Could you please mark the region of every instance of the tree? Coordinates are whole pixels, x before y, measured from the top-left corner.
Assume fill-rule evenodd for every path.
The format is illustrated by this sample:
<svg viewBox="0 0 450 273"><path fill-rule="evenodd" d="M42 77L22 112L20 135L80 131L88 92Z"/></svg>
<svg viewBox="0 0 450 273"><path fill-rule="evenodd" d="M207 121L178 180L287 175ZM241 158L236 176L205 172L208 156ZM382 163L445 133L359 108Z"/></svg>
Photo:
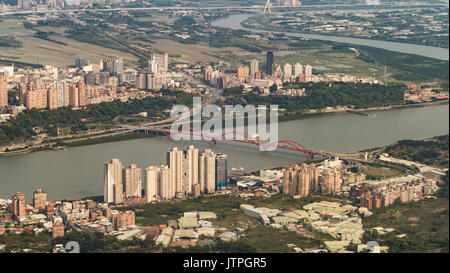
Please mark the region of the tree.
<svg viewBox="0 0 450 273"><path fill-rule="evenodd" d="M275 84L273 84L269 89L270 93L274 93L278 90L278 86Z"/></svg>

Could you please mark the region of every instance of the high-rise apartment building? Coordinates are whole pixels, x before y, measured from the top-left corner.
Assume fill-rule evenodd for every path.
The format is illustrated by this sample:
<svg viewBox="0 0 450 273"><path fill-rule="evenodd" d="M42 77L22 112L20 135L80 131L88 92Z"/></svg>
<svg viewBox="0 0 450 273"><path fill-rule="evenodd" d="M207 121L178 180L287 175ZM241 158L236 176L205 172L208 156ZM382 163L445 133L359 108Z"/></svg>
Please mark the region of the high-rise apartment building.
<svg viewBox="0 0 450 273"><path fill-rule="evenodd" d="M103 60L103 71L107 71L110 75L117 77L123 72L123 59L119 57L108 57Z"/></svg>
<svg viewBox="0 0 450 273"><path fill-rule="evenodd" d="M123 173L124 193L124 198L139 197L143 196L142 195L142 169L137 166L138 165L132 164L127 168L123 169Z"/></svg>
<svg viewBox="0 0 450 273"><path fill-rule="evenodd" d="M215 170L216 186L217 188L217 185L223 185L227 183L228 183L228 164L227 155L223 154L219 153L221 154L216 154Z"/></svg>
<svg viewBox="0 0 450 273"><path fill-rule="evenodd" d="M292 77L293 68L291 64L290 63L286 63L283 68L283 72L285 79L288 79Z"/></svg>
<svg viewBox="0 0 450 273"><path fill-rule="evenodd" d="M239 66L237 71L238 77L239 78L248 78L249 76L249 67L247 66Z"/></svg>
<svg viewBox="0 0 450 273"><path fill-rule="evenodd" d="M36 190L33 195L33 205L35 209L40 210L44 210L46 206L47 200L47 193L42 190L40 188Z"/></svg>
<svg viewBox="0 0 450 273"><path fill-rule="evenodd" d="M160 192L160 178L161 168L159 167L149 165L145 170L145 196L147 197L147 201L149 202L158 200Z"/></svg>
<svg viewBox="0 0 450 273"><path fill-rule="evenodd" d="M266 62L266 74L271 75L272 75L274 62L274 55L272 51L268 51L267 53Z"/></svg>
<svg viewBox="0 0 450 273"><path fill-rule="evenodd" d="M320 187L321 193L330 195L331 194L337 193L341 191L341 187L342 183L341 175L339 170L338 167L331 167L333 168L328 168L325 170L321 179Z"/></svg>
<svg viewBox="0 0 450 273"><path fill-rule="evenodd" d="M301 63L296 63L294 66L294 76L297 77L301 75L302 73L303 75L303 65L299 64Z"/></svg>
<svg viewBox="0 0 450 273"><path fill-rule="evenodd" d="M173 179L171 169L166 165L162 165L160 166L159 187L160 191L159 195L162 200L166 200L171 199L175 197L174 191L172 190L173 186Z"/></svg>
<svg viewBox="0 0 450 273"><path fill-rule="evenodd" d="M152 59L149 60L148 71L151 73L158 73L158 62Z"/></svg>
<svg viewBox="0 0 450 273"><path fill-rule="evenodd" d="M318 174L318 170L315 166L302 163L304 164L293 166L283 170L283 193L285 194L294 195L298 194L302 196L307 196L310 192L315 191L318 187L319 179Z"/></svg>
<svg viewBox="0 0 450 273"><path fill-rule="evenodd" d="M170 190L171 194L175 196L177 192L182 192L182 183L183 171L182 166L183 160L183 151L179 150L177 149L179 148L174 147L167 152L167 164L170 169L171 175L173 182L170 186Z"/></svg>
<svg viewBox="0 0 450 273"><path fill-rule="evenodd" d="M115 210L111 212L111 222L112 226L116 229L123 227L131 226L135 224L135 213L132 211L119 211Z"/></svg>
<svg viewBox="0 0 450 273"><path fill-rule="evenodd" d="M57 98L57 107L64 107L69 105L69 98L68 85L63 81L56 81L54 84L54 89L56 90Z"/></svg>
<svg viewBox="0 0 450 273"><path fill-rule="evenodd" d="M215 181L216 183L215 174L215 155L213 151L209 149L207 149L199 155L199 180L202 193L213 193L215 190Z"/></svg>
<svg viewBox="0 0 450 273"><path fill-rule="evenodd" d="M12 213L14 218L19 218L24 217L26 216L25 207L25 197L23 193L19 192L18 192L12 196Z"/></svg>
<svg viewBox="0 0 450 273"><path fill-rule="evenodd" d="M52 86L48 88L47 93L47 107L50 109L54 109L58 108L58 94L56 89Z"/></svg>
<svg viewBox="0 0 450 273"><path fill-rule="evenodd" d="M7 81L7 77L2 75L0 75L0 108L9 106L8 105L8 92Z"/></svg>
<svg viewBox="0 0 450 273"><path fill-rule="evenodd" d="M105 162L104 167L104 201L108 203L123 203L123 190L122 173L122 162L118 159L113 159L109 162Z"/></svg>
<svg viewBox="0 0 450 273"><path fill-rule="evenodd" d="M251 77L255 77L255 75L258 71L259 73L259 61L256 59L252 59L250 63L250 75Z"/></svg>
<svg viewBox="0 0 450 273"><path fill-rule="evenodd" d="M83 107L87 105L87 94L85 84L82 80L77 83L78 95L78 105L79 107Z"/></svg>
<svg viewBox="0 0 450 273"><path fill-rule="evenodd" d="M304 73L307 78L310 78L312 75L312 67L309 65L305 65L304 70L305 68L305 73Z"/></svg>
<svg viewBox="0 0 450 273"><path fill-rule="evenodd" d="M191 194L193 189L193 185L198 184L198 163L199 151L192 145L185 147L183 154L182 171L183 175L182 180L182 193L185 195Z"/></svg>
<svg viewBox="0 0 450 273"><path fill-rule="evenodd" d="M156 63L157 63L157 72L159 73L168 71L169 60L168 55L167 53L163 54L152 54L150 62L152 61Z"/></svg>
<svg viewBox="0 0 450 273"><path fill-rule="evenodd" d="M86 60L82 58L76 58L75 61L75 66L79 69L81 70L83 67L84 66L86 65Z"/></svg>
<svg viewBox="0 0 450 273"><path fill-rule="evenodd" d="M70 83L69 86L69 105L75 108L77 108L79 105L79 93L78 86L74 83Z"/></svg>

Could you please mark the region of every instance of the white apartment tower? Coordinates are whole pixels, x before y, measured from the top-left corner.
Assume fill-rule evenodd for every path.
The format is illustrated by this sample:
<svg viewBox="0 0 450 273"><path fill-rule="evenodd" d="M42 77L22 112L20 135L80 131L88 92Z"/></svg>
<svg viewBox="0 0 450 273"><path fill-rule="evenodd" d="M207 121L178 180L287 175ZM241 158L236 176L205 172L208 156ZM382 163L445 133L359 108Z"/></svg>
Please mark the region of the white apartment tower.
<svg viewBox="0 0 450 273"><path fill-rule="evenodd" d="M199 159L199 175L200 189L202 193L213 193L215 190L215 155L213 151L207 148L203 153L200 154Z"/></svg>
<svg viewBox="0 0 450 273"><path fill-rule="evenodd" d="M309 78L312 76L312 67L309 65L305 65L305 75L308 79Z"/></svg>
<svg viewBox="0 0 450 273"><path fill-rule="evenodd" d="M149 202L158 200L159 195L160 191L160 180L161 168L156 166L151 166L150 164L145 170L145 196L147 197L147 201Z"/></svg>
<svg viewBox="0 0 450 273"><path fill-rule="evenodd" d="M104 162L104 202L111 203L123 203L123 195L122 172L122 162L118 159L113 159L109 162Z"/></svg>
<svg viewBox="0 0 450 273"><path fill-rule="evenodd" d="M292 76L292 65L290 63L286 63L283 68L283 72L285 80L286 79L290 79Z"/></svg>
<svg viewBox="0 0 450 273"><path fill-rule="evenodd" d="M250 63L250 75L251 77L255 77L255 75L259 70L259 61L256 59L252 59Z"/></svg>
<svg viewBox="0 0 450 273"><path fill-rule="evenodd" d="M124 189L125 198L136 197L141 197L142 193L142 169L140 168L136 165L135 164L131 164L127 169L126 167L123 171Z"/></svg>
<svg viewBox="0 0 450 273"><path fill-rule="evenodd" d="M182 191L184 195L191 194L194 185L198 184L198 174L199 166L198 168L199 151L192 145L185 147L183 152L182 173L183 173L182 180Z"/></svg>
<svg viewBox="0 0 450 273"><path fill-rule="evenodd" d="M182 192L182 183L183 171L182 166L183 160L183 151L179 150L177 150L179 149L175 147L171 149L170 149L167 154L167 164L170 169L172 180L173 180L170 186L171 195L175 196L177 192Z"/></svg>
<svg viewBox="0 0 450 273"><path fill-rule="evenodd" d="M161 165L160 167L159 182L159 188L160 192L159 193L160 197L162 200L166 200L174 198L175 196L171 185L173 184L172 173L168 166L166 165Z"/></svg>
<svg viewBox="0 0 450 273"><path fill-rule="evenodd" d="M294 66L294 76L297 77L303 74L303 65L299 63L296 63Z"/></svg>

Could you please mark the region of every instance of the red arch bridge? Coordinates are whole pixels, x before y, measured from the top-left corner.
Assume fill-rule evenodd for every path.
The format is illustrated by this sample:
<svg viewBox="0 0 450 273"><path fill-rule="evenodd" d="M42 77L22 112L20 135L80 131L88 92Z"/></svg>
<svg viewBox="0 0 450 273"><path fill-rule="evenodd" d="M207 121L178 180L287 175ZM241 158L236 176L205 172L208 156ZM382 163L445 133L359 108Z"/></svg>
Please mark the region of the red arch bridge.
<svg viewBox="0 0 450 273"><path fill-rule="evenodd" d="M205 140L212 144L215 144L219 141L227 141L238 142L257 146L260 151L267 151L274 150L274 148L300 152L304 154L307 158L317 155L325 156L325 154L321 152L317 152L306 148L297 142L290 140L284 140L273 142L266 142L260 141L258 135L251 135L245 132L234 131L222 133L223 134L213 136L205 133L201 130L190 127L185 129L173 130L161 128L153 128L150 127L146 128L137 128L120 132L124 133L132 131L136 131L148 133L155 133L160 135L164 135L171 138L171 135L177 134L194 136L198 136L201 140Z"/></svg>

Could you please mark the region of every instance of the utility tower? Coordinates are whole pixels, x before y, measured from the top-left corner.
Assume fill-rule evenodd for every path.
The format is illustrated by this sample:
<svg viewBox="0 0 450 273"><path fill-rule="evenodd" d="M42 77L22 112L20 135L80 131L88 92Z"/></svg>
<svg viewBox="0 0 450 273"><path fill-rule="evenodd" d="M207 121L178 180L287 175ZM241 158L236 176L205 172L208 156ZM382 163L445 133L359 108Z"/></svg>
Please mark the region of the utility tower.
<svg viewBox="0 0 450 273"><path fill-rule="evenodd" d="M384 83L386 87L388 83L387 82L387 67L385 64L384 71Z"/></svg>
<svg viewBox="0 0 450 273"><path fill-rule="evenodd" d="M264 14L269 14L271 13L271 9L269 8L273 5L270 3L270 0L267 0L264 10Z"/></svg>

